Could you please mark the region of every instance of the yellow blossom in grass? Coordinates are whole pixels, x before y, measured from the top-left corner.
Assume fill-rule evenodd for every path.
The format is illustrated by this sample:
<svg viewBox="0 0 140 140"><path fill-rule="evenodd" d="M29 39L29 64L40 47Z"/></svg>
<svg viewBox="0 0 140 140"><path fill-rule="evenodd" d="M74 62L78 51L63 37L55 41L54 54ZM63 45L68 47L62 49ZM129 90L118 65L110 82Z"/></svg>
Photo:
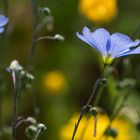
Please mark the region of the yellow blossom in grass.
<svg viewBox="0 0 140 140"><path fill-rule="evenodd" d="M131 125L129 121L125 119L120 117L114 120L115 121L111 124L111 128L115 129L117 133L116 139L110 136L106 137L102 134L104 133L106 129L109 124L109 119L107 115L98 115L97 130L96 129L97 133L95 138L93 135L94 127L94 121L93 117L90 117L88 120L86 116L83 117L81 122L80 123L79 127L75 136L75 140L134 140L131 129ZM71 139L74 128L75 122L77 122L79 115L78 117L78 114L73 117L72 117L68 123L61 128L60 133L60 139L63 140L69 140Z"/></svg>
<svg viewBox="0 0 140 140"><path fill-rule="evenodd" d="M99 23L104 22L108 22L114 18L117 14L117 0L80 0L79 6L80 12L84 15L90 20L94 22L98 22Z"/></svg>
<svg viewBox="0 0 140 140"><path fill-rule="evenodd" d="M59 71L52 71L47 73L43 76L42 80L43 86L45 90L52 92L58 92L63 91L65 90L67 86L67 82L65 77L63 73Z"/></svg>

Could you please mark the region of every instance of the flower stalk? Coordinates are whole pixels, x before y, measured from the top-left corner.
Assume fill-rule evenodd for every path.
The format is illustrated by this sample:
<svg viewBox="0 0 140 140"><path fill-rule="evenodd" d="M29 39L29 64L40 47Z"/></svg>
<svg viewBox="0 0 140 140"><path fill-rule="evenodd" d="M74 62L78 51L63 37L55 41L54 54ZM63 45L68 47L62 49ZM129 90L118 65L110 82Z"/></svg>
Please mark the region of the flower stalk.
<svg viewBox="0 0 140 140"><path fill-rule="evenodd" d="M101 136L100 138L107 133L104 133L108 131L107 130L111 128L111 125L114 120L121 110L126 102L131 92L131 90L129 91L125 91L125 93L123 97L118 101L117 102L117 103L112 114L110 118L110 122L106 128L104 132ZM107 135L106 137L108 137Z"/></svg>
<svg viewBox="0 0 140 140"><path fill-rule="evenodd" d="M32 71L33 69L33 61L32 63L34 55L36 46L37 34L38 19L39 17L38 16L38 12L37 1L36 0L32 0L32 9L33 13L32 11L33 17L33 22L32 37L32 44L30 52L28 61L27 65L27 69L28 67L29 71Z"/></svg>
<svg viewBox="0 0 140 140"><path fill-rule="evenodd" d="M4 0L4 3L5 13L6 17L8 13L9 1L9 0Z"/></svg>
<svg viewBox="0 0 140 140"><path fill-rule="evenodd" d="M104 65L103 69L101 74L97 80L94 86L93 91L87 102L82 108L80 113L79 118L76 124L75 125L74 132L73 130L72 140L74 140L75 136L77 131L82 118L84 114L90 107L91 101L92 103L93 98L95 95L97 91L101 84L100 83L103 77L104 72L106 65ZM96 134L96 129L95 132ZM96 135L95 133L94 135Z"/></svg>
<svg viewBox="0 0 140 140"><path fill-rule="evenodd" d="M17 112L17 101L18 97L17 99L18 95L17 81L17 75L15 71L13 71L12 74L13 84L14 88L13 99L13 116L12 129L12 140L15 140L16 134L16 126Z"/></svg>
<svg viewBox="0 0 140 140"><path fill-rule="evenodd" d="M39 125L38 123L37 129L38 129L36 134L33 140L37 140L38 136L39 138L40 133L46 130L46 126L44 124L40 123Z"/></svg>
<svg viewBox="0 0 140 140"><path fill-rule="evenodd" d="M34 139L32 140L37 140L37 137L38 139L40 132L41 134L41 132L40 128L37 132L37 133Z"/></svg>

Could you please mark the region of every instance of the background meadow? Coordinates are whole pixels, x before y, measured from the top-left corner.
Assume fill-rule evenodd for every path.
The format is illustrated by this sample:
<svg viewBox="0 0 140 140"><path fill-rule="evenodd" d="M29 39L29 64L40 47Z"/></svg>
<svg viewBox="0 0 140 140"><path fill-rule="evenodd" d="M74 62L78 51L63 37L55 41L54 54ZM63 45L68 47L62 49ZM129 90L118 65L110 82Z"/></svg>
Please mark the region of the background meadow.
<svg viewBox="0 0 140 140"><path fill-rule="evenodd" d="M53 36L57 34L64 36L65 40L63 41L47 39L39 41L38 40L32 62L33 68L31 72L35 77L32 83L30 82L23 87L20 92L21 96L19 105L18 106L19 112L18 116L22 116L26 118L30 116L34 117L39 122L45 124L47 130L39 136L39 140L70 140L71 138L74 126L81 108L85 104L91 93L93 86L99 75L103 66L102 60L100 55L97 51L81 41L76 36L77 31L81 32L84 26L86 26L92 30L101 27L106 28L110 33L119 32L129 35L133 40L140 37L140 0L109 0L113 1L108 4L107 0L92 0L97 2L93 5L91 1L81 0L38 0L38 8L42 9L47 6L51 11L52 14L44 13L40 15L37 37L46 36ZM103 93L99 102L99 106L104 109L105 115L99 115L99 121L97 129L97 137L93 138L93 128L94 130L93 120L88 120L84 117L80 127L84 127L84 123L89 122L88 129L83 136L83 140L99 140L98 134L103 133L107 124L117 102L125 93L130 92L129 97L120 113L121 117L117 117L113 124L114 127L118 133L118 137L109 137L109 140L139 140L140 132L140 73L140 55L136 55L117 59L105 72L105 78L107 79L107 83L98 91ZM9 22L4 33L0 35L0 140L9 140L11 132L12 112L13 87L11 75L6 70L12 60L17 60L26 70L32 43L32 31L33 25L32 8L32 4L30 0L7 0L8 4L7 8L5 7L4 0L0 0L0 13L9 16ZM25 134L25 130L28 125L23 123L17 130L17 140L24 140L29 139ZM78 135L76 140L79 140L83 129L79 127ZM95 15L90 14L95 12Z"/></svg>

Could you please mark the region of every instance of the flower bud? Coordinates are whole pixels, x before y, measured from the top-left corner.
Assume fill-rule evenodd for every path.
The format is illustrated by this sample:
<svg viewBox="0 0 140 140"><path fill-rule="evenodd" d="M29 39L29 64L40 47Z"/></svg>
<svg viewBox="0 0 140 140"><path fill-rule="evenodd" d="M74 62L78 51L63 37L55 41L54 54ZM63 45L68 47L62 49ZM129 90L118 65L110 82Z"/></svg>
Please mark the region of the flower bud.
<svg viewBox="0 0 140 140"><path fill-rule="evenodd" d="M117 88L120 89L129 89L134 87L136 83L137 82L133 79L131 78L127 78L117 84Z"/></svg>
<svg viewBox="0 0 140 140"><path fill-rule="evenodd" d="M36 122L35 118L31 117L28 117L26 120L31 123L33 124L37 123Z"/></svg>
<svg viewBox="0 0 140 140"><path fill-rule="evenodd" d="M46 126L43 124L41 123L37 125L38 130L41 130L42 133L45 129L46 131Z"/></svg>
<svg viewBox="0 0 140 140"><path fill-rule="evenodd" d="M13 60L10 64L10 66L6 69L10 72L13 71L17 72L23 70L23 67L19 64L17 60Z"/></svg>
<svg viewBox="0 0 140 140"><path fill-rule="evenodd" d="M54 20L53 16L49 15L45 18L44 18L43 22L46 26L46 29L50 32L52 32L54 27L53 28L54 24Z"/></svg>
<svg viewBox="0 0 140 140"><path fill-rule="evenodd" d="M118 134L117 129L113 128L108 128L105 133L106 136L111 136L112 138L116 138Z"/></svg>
<svg viewBox="0 0 140 140"><path fill-rule="evenodd" d="M38 128L33 125L30 125L30 126L26 128L25 132L28 137L30 138L34 138L38 130L36 129Z"/></svg>
<svg viewBox="0 0 140 140"><path fill-rule="evenodd" d="M95 116L96 116L98 112L98 108L94 107L90 108L90 113Z"/></svg>
<svg viewBox="0 0 140 140"><path fill-rule="evenodd" d="M30 73L26 73L27 78L33 81L34 80L34 76L31 74Z"/></svg>
<svg viewBox="0 0 140 140"><path fill-rule="evenodd" d="M45 14L51 14L51 10L47 7L43 7L45 8L42 8L42 12Z"/></svg>
<svg viewBox="0 0 140 140"><path fill-rule="evenodd" d="M65 39L62 35L58 34L57 33L54 37L54 39L61 41L64 41Z"/></svg>
<svg viewBox="0 0 140 140"><path fill-rule="evenodd" d="M105 85L107 84L107 79L103 78L100 83L100 84Z"/></svg>

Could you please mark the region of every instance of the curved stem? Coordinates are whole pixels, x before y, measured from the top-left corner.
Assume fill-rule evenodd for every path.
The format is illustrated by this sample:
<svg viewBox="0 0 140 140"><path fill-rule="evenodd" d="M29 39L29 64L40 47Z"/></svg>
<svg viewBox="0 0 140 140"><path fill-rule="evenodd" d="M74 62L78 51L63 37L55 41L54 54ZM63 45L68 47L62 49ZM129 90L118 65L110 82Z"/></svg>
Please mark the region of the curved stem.
<svg viewBox="0 0 140 140"><path fill-rule="evenodd" d="M49 39L50 40L54 40L56 39L52 36L43 36L38 38L37 38L36 42L37 40L37 42L43 40Z"/></svg>
<svg viewBox="0 0 140 140"><path fill-rule="evenodd" d="M22 118L21 120L16 123L15 129L17 129L22 123L26 123L28 121L26 119Z"/></svg>
<svg viewBox="0 0 140 140"><path fill-rule="evenodd" d="M100 85L100 83L102 79L103 75L106 65L104 65L103 69L101 74L97 80L94 86L93 91L86 104L82 107L79 118L76 124L75 125L74 132L73 130L72 140L74 140L76 133L78 129L79 125L84 113L86 112L90 105L91 101L92 101L95 94Z"/></svg>

